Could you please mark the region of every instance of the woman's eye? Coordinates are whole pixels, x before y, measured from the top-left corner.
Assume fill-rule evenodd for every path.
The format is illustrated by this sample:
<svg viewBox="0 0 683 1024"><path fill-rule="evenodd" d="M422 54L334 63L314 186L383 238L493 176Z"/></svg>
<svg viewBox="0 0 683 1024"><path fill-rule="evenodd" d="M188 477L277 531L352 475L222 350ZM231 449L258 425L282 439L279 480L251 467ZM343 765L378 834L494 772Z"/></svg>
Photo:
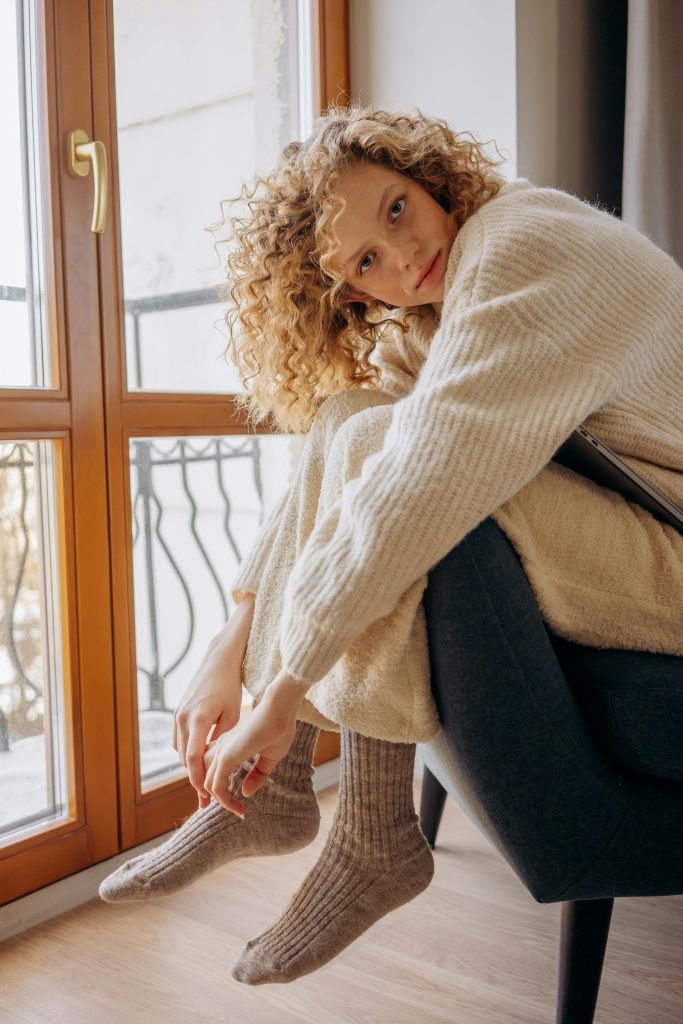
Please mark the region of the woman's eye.
<svg viewBox="0 0 683 1024"><path fill-rule="evenodd" d="M406 199L402 198L395 201L390 208L390 212L393 218L397 218L402 213L405 206L405 200Z"/></svg>
<svg viewBox="0 0 683 1024"><path fill-rule="evenodd" d="M362 274L366 272L371 268L373 262L366 262L369 261L374 261L374 254L366 254L361 260L359 264L359 273Z"/></svg>

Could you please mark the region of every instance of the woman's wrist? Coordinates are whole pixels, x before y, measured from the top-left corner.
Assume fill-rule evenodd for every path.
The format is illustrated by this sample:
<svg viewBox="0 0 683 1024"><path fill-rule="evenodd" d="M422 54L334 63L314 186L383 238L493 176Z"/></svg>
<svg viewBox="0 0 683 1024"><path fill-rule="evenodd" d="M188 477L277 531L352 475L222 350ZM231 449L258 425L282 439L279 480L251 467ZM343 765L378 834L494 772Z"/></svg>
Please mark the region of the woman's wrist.
<svg viewBox="0 0 683 1024"><path fill-rule="evenodd" d="M287 673L283 668L267 687L263 699L269 698L269 702L285 709L293 709L298 710L303 702L308 691L313 684L296 678Z"/></svg>
<svg viewBox="0 0 683 1024"><path fill-rule="evenodd" d="M228 620L218 633L211 640L209 646L209 652L219 660L225 660L241 665L245 655L254 614L255 596L248 594L236 607Z"/></svg>

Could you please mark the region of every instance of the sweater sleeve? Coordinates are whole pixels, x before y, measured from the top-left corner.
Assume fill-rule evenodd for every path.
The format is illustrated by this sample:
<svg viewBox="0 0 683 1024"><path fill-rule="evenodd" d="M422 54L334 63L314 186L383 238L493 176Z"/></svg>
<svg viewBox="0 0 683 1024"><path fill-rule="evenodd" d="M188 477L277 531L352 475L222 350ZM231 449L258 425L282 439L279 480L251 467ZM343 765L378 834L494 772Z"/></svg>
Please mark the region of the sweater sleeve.
<svg viewBox="0 0 683 1024"><path fill-rule="evenodd" d="M442 322L413 391L395 404L383 447L365 460L360 476L346 483L338 503L319 520L288 579L280 635L282 663L294 677L310 684L322 679L355 638L375 621L390 614L406 589L538 473L575 428L612 397L631 375L647 341L641 328L648 314L634 277L620 261L618 228L602 222L596 225L570 206L581 202L569 196L570 209L524 210L524 200L511 209L509 218L473 216L456 239L462 254L452 285L447 281ZM634 269L644 272L635 252ZM613 219L608 214L592 211L596 217Z"/></svg>
<svg viewBox="0 0 683 1024"><path fill-rule="evenodd" d="M411 373L401 358L400 354L387 346L376 354L375 362L380 368L382 373L381 380L381 390L397 398L403 397L410 392L415 383L415 375Z"/></svg>
<svg viewBox="0 0 683 1024"><path fill-rule="evenodd" d="M411 318L407 331L402 331L397 327L385 335L378 343L372 355L372 361L381 369L381 390L397 398L403 398L412 390L419 374L429 347L435 324L435 316L426 311L418 311L417 317Z"/></svg>
<svg viewBox="0 0 683 1024"><path fill-rule="evenodd" d="M242 561L237 575L233 580L230 590L230 594L234 602L239 603L248 593L257 594L263 572L271 551L283 508L289 495L289 488L283 494L274 506L266 519L261 525L251 549Z"/></svg>
<svg viewBox="0 0 683 1024"><path fill-rule="evenodd" d="M394 337L378 344L373 355L373 362L381 369L381 390L388 393L397 398L402 398L410 392L415 384L418 373L416 367L411 364L406 354L404 338Z"/></svg>

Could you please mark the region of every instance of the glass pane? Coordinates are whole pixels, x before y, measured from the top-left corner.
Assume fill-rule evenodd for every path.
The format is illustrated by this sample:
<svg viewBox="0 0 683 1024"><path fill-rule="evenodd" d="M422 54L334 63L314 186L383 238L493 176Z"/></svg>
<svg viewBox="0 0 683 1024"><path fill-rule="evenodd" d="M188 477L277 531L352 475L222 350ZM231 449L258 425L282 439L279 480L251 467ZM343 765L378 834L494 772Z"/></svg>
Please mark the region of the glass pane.
<svg viewBox="0 0 683 1024"><path fill-rule="evenodd" d="M297 137L309 113L307 107L299 111L300 79L310 91L310 54L302 52L301 31L310 2L287 0L196 0L191 4L181 0L114 0L117 122L128 388L132 389L228 393L242 390L236 371L225 355L227 330L223 317L225 304L215 290L224 283L225 248L217 252L215 227L222 219L221 202L238 194L243 182L270 168L285 142Z"/></svg>
<svg viewBox="0 0 683 1024"><path fill-rule="evenodd" d="M0 387L51 387L46 323L39 143L36 127L38 119L37 108L36 53L33 3L0 0L0 138L3 142L0 171Z"/></svg>
<svg viewBox="0 0 683 1024"><path fill-rule="evenodd" d="M53 448L51 441L0 442L0 842L16 841L21 830L64 817L67 803L60 617L56 543Z"/></svg>
<svg viewBox="0 0 683 1024"><path fill-rule="evenodd" d="M227 591L262 522L292 481L300 451L299 439L291 435L232 435L228 437L137 438L130 441L134 584L141 778L143 790L168 781L169 776L185 773L171 744L173 712L214 635L228 619L233 606Z"/></svg>

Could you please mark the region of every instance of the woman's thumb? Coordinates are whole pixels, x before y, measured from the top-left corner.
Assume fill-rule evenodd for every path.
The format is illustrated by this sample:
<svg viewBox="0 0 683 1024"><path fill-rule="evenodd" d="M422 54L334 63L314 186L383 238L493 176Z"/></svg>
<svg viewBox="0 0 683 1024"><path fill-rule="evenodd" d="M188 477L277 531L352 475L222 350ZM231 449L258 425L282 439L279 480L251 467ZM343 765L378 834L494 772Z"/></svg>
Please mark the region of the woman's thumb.
<svg viewBox="0 0 683 1024"><path fill-rule="evenodd" d="M242 791L245 797L253 797L268 780L270 773L277 762L273 762L259 754L256 760L250 769L242 784Z"/></svg>

